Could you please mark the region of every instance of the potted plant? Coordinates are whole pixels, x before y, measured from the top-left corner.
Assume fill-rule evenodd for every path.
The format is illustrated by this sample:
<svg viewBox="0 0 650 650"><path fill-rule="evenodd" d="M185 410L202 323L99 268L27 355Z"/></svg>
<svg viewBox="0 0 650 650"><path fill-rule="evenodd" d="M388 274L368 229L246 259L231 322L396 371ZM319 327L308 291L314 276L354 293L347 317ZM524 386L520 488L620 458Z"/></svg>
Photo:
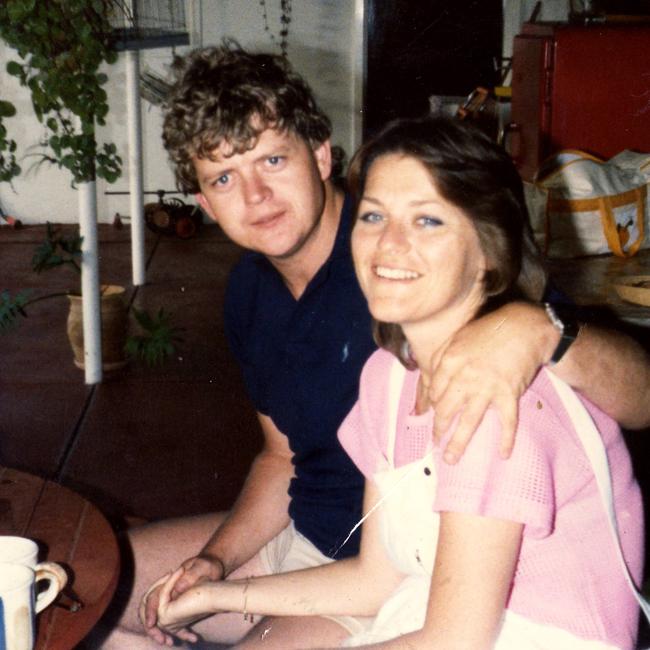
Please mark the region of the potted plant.
<svg viewBox="0 0 650 650"><path fill-rule="evenodd" d="M48 162L71 171L73 185L93 181L98 177L113 183L121 174L121 160L113 143L105 143L99 148L95 136L95 125L105 125L109 108L104 86L109 78L99 69L102 64L113 64L117 59L110 16L122 6L120 0L54 0L47 2L32 0L4 0L0 5L0 38L16 51L18 59L7 62L6 70L30 91L35 115L46 128L46 134L41 141L40 162ZM6 161L0 161L0 169L5 168L15 175L21 171L9 156L17 148L0 121L0 152L5 152ZM0 104L0 119L13 116L15 108L6 100Z"/></svg>
<svg viewBox="0 0 650 650"><path fill-rule="evenodd" d="M137 335L128 335L128 318L129 308L125 300L125 288L117 285L102 285L100 290L102 323L102 362L104 370L113 370L123 367L131 358L140 360L150 366L158 365L174 353L179 339L179 330L171 324L169 314L161 308L156 315L130 307L141 331ZM73 352L74 364L84 369L84 349L81 313L81 294L77 288L69 291L49 293L33 297L25 290L13 296L6 290L0 292L0 334L8 332L20 317L26 317L29 306L39 301L65 296L71 304L67 322L67 333ZM78 234L64 235L48 222L45 241L36 248L32 260L32 269L39 274L47 270L68 266L80 275L81 238Z"/></svg>
<svg viewBox="0 0 650 650"><path fill-rule="evenodd" d="M36 154L38 164L50 163L70 172L72 186L78 190L80 232L85 236L79 239L78 264L81 268L81 283L85 311L89 317L85 319L87 347L86 382L95 383L101 380L100 337L100 287L99 283L96 226L96 178L102 178L111 184L121 175L121 159L113 143L97 144L96 125L105 125L109 107L104 87L108 78L100 66L115 63L117 57L110 18L123 10L122 0L4 0L0 4L0 38L16 51L17 59L7 62L6 71L29 90L35 115L45 128L45 134L40 141L40 151ZM10 180L21 172L15 156L16 144L9 136L3 121L16 111L10 102L4 101L0 105L0 180ZM5 302L6 313L11 313L16 302Z"/></svg>

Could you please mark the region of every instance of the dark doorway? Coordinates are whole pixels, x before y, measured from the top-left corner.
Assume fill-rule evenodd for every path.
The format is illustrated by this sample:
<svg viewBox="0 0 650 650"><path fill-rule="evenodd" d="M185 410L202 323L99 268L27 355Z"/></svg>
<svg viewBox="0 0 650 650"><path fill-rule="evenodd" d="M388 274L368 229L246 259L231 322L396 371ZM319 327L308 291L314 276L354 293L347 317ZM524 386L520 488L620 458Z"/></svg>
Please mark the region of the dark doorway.
<svg viewBox="0 0 650 650"><path fill-rule="evenodd" d="M495 61L500 62L503 22L501 0L366 0L367 60L364 101L364 139L391 118L422 115L428 111L428 96L433 95L467 96L477 85L494 86L498 81Z"/></svg>

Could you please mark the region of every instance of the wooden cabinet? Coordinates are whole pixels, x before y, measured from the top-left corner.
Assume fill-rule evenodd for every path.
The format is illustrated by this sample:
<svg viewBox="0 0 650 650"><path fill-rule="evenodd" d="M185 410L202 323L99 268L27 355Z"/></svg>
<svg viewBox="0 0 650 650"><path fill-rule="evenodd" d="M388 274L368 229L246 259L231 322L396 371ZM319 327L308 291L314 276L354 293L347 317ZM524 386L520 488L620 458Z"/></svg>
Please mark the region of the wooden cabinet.
<svg viewBox="0 0 650 650"><path fill-rule="evenodd" d="M558 149L567 148L581 149L603 158L608 158L626 148L650 153L650 23L630 24L609 25L525 24L514 42L512 86L512 128L508 140L508 146L524 178L530 181L543 160Z"/></svg>

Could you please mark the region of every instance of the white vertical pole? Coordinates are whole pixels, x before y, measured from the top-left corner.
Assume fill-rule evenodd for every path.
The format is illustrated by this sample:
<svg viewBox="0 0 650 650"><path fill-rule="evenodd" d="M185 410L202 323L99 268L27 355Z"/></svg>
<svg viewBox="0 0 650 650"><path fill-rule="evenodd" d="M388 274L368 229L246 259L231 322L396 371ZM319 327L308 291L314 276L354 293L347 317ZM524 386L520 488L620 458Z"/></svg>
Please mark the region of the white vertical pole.
<svg viewBox="0 0 650 650"><path fill-rule="evenodd" d="M366 74L366 41L365 18L365 0L354 0L354 20L352 26L351 45L350 50L352 78L350 99L352 108L351 141L349 151L355 151L362 141L363 137L363 124L364 86Z"/></svg>
<svg viewBox="0 0 650 650"><path fill-rule="evenodd" d="M188 0L188 11L187 16L189 24L190 38L190 43L192 47L203 47L203 27L204 23L203 18L203 4L202 0ZM216 13L217 8L211 6L209 11L215 11Z"/></svg>
<svg viewBox="0 0 650 650"><path fill-rule="evenodd" d="M97 211L96 186L95 181L78 183L78 202L80 235L83 239L82 244L81 280L84 347L84 358L85 380L86 384L95 384L102 381L101 321L98 258Z"/></svg>
<svg viewBox="0 0 650 650"><path fill-rule="evenodd" d="M129 149L129 181L131 228L132 275L134 286L144 285L145 281L145 266L144 215L142 157L141 110L139 87L139 54L137 50L126 50L127 109L127 114Z"/></svg>

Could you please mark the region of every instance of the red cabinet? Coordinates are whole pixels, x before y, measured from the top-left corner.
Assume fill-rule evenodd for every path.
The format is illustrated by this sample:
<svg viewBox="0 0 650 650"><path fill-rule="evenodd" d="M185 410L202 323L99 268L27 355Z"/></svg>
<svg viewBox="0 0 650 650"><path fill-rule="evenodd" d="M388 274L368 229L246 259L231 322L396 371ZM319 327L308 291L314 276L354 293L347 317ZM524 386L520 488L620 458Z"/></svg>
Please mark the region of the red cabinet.
<svg viewBox="0 0 650 650"><path fill-rule="evenodd" d="M539 165L549 155L560 148L578 148L607 159L624 149L650 152L650 23L636 24L573 25L569 24L525 24L513 44L512 123L508 146L524 179L531 180Z"/></svg>

